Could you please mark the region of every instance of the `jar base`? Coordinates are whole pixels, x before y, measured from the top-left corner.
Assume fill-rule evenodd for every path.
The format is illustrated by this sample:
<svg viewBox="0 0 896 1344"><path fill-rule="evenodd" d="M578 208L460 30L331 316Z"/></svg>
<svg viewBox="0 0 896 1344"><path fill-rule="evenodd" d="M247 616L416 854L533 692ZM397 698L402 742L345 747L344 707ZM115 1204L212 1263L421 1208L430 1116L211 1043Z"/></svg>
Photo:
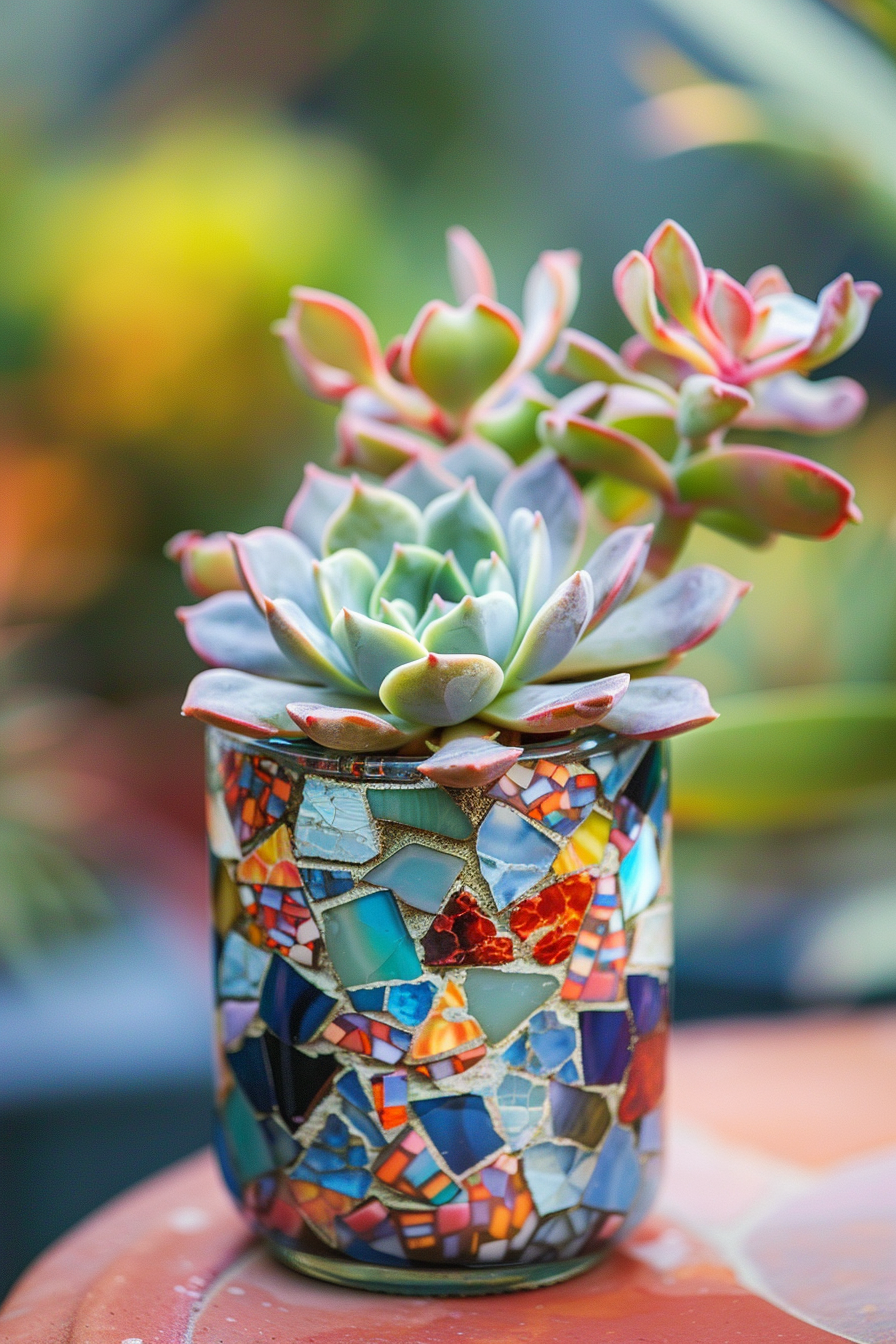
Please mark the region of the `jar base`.
<svg viewBox="0 0 896 1344"><path fill-rule="evenodd" d="M408 1296L459 1297L490 1295L542 1288L561 1283L594 1267L607 1256L609 1246L590 1254L563 1261L540 1263L451 1268L438 1266L400 1267L371 1264L336 1255L317 1254L293 1249L269 1241L269 1249L285 1265L308 1276L336 1285L380 1293Z"/></svg>

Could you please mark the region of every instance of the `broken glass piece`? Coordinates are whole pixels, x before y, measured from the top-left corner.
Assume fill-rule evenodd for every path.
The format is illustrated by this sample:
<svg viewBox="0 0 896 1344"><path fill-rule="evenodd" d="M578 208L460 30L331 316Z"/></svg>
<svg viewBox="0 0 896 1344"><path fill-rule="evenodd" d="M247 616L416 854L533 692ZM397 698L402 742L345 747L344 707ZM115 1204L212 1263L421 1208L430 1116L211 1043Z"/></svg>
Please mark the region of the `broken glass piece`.
<svg viewBox="0 0 896 1344"><path fill-rule="evenodd" d="M610 1112L606 1100L602 1095L586 1091L581 1088L568 1086L552 1080L549 1084L552 1126L555 1137L570 1139L588 1148L596 1148L610 1124Z"/></svg>
<svg viewBox="0 0 896 1344"><path fill-rule="evenodd" d="M544 1010L533 1017L529 1023L527 1034L528 1039L527 1066L530 1072L540 1075L552 1074L572 1055L576 1044L576 1034L574 1028L563 1023L553 1010Z"/></svg>
<svg viewBox="0 0 896 1344"><path fill-rule="evenodd" d="M410 1035L385 1023L359 1014L350 1013L338 1016L324 1029L323 1038L341 1049L364 1055L388 1064L396 1064L402 1059L411 1041Z"/></svg>
<svg viewBox="0 0 896 1344"><path fill-rule="evenodd" d="M486 1056L488 1050L484 1043L468 1049L457 1052L445 1058L416 1064L415 1067L418 1073L435 1081L440 1081L446 1078L458 1075L472 1067Z"/></svg>
<svg viewBox="0 0 896 1344"><path fill-rule="evenodd" d="M662 1151L662 1110L658 1108L648 1112L641 1117L638 1127L638 1146L641 1153L658 1153Z"/></svg>
<svg viewBox="0 0 896 1344"><path fill-rule="evenodd" d="M228 865L217 860L212 855L211 870L211 878L214 924L216 930L221 938L225 937L243 912L238 889L228 869Z"/></svg>
<svg viewBox="0 0 896 1344"><path fill-rule="evenodd" d="M625 1092L619 1106L619 1119L625 1123L629 1123L655 1108L659 1103L664 1092L666 1050L668 1031L662 1028L641 1039L635 1045Z"/></svg>
<svg viewBox="0 0 896 1344"><path fill-rule="evenodd" d="M643 1037L653 1031L668 1014L668 985L649 975L633 974L628 976L626 982L628 999L631 1006L636 1033Z"/></svg>
<svg viewBox="0 0 896 1344"><path fill-rule="evenodd" d="M365 881L386 887L407 904L426 913L435 914L464 866L464 860L454 855L417 842L413 842L396 852L365 874Z"/></svg>
<svg viewBox="0 0 896 1344"><path fill-rule="evenodd" d="M425 981L416 983L392 985L389 990L388 1011L404 1025L417 1026L425 1019L431 1007L436 988L431 982Z"/></svg>
<svg viewBox="0 0 896 1344"><path fill-rule="evenodd" d="M544 1215L558 1212L578 1204L593 1172L597 1159L594 1154L586 1154L571 1145L560 1145L550 1142L543 1142L528 1149L523 1155L522 1161L527 1184L539 1214Z"/></svg>
<svg viewBox="0 0 896 1344"><path fill-rule="evenodd" d="M588 1207L606 1212L625 1213L636 1196L640 1179L640 1167L632 1131L614 1125L609 1131L598 1155L593 1173L581 1201Z"/></svg>
<svg viewBox="0 0 896 1344"><path fill-rule="evenodd" d="M384 1130L393 1129L407 1124L408 1120L407 1108L408 1090L406 1069L398 1069L391 1073L372 1076L371 1084L375 1107L380 1123Z"/></svg>
<svg viewBox="0 0 896 1344"><path fill-rule="evenodd" d="M349 1196L354 1199L362 1199L366 1194L371 1181L370 1173L365 1169L367 1160L366 1151L339 1117L331 1113L327 1118L322 1130L309 1148L305 1151L297 1165L288 1173L291 1181L305 1181Z"/></svg>
<svg viewBox="0 0 896 1344"><path fill-rule="evenodd" d="M301 867L299 871L303 882L311 899L315 901L319 901L349 892L354 884L354 880L349 872L341 870L335 870Z"/></svg>
<svg viewBox="0 0 896 1344"><path fill-rule="evenodd" d="M225 939L219 963L218 976L218 993L221 998L258 998L262 981L271 959L270 953L254 946L235 931L231 931Z"/></svg>
<svg viewBox="0 0 896 1344"><path fill-rule="evenodd" d="M394 1140L373 1167L377 1178L400 1193L438 1205L444 1204L460 1197L463 1191L438 1165L426 1146L424 1139L413 1129L408 1128Z"/></svg>
<svg viewBox="0 0 896 1344"><path fill-rule="evenodd" d="M272 760L228 749L224 754L221 764L225 802L238 839L244 850L250 846L261 831L283 819L289 800L293 780L283 766Z"/></svg>
<svg viewBox="0 0 896 1344"><path fill-rule="evenodd" d="M407 1060L413 1063L422 1062L466 1048L483 1040L483 1030L480 1025L469 1013L464 991L450 978L436 999L428 1016L416 1034Z"/></svg>
<svg viewBox="0 0 896 1344"><path fill-rule="evenodd" d="M647 909L637 918L631 952L629 958L629 970L642 967L668 968L672 965L673 951L672 905L666 902Z"/></svg>
<svg viewBox="0 0 896 1344"><path fill-rule="evenodd" d="M386 1141L374 1118L373 1109L356 1072L350 1070L339 1078L335 1086L342 1099L343 1114L374 1147L381 1147Z"/></svg>
<svg viewBox="0 0 896 1344"><path fill-rule="evenodd" d="M475 895L465 890L452 897L442 912L436 916L423 938L424 961L429 966L500 965L513 961L513 941L508 937L499 937L494 923L482 912Z"/></svg>
<svg viewBox="0 0 896 1344"><path fill-rule="evenodd" d="M617 752L603 754L590 758L589 764L601 780L602 792L609 802L614 802L632 777L651 745L649 742L634 742Z"/></svg>
<svg viewBox="0 0 896 1344"><path fill-rule="evenodd" d="M227 1061L238 1084L256 1112L269 1115L275 1108L276 1100L270 1067L263 1037L246 1037L237 1050L228 1053Z"/></svg>
<svg viewBox="0 0 896 1344"><path fill-rule="evenodd" d="M295 963L306 966L316 966L321 947L320 932L304 899L304 891L270 886L240 886L239 893L245 912L252 920L262 945L285 954Z"/></svg>
<svg viewBox="0 0 896 1344"><path fill-rule="evenodd" d="M650 744L647 750L624 790L625 796L639 808L642 813L649 812L661 782L662 772L662 754L660 744L655 742Z"/></svg>
<svg viewBox="0 0 896 1344"><path fill-rule="evenodd" d="M306 776L295 829L296 850L299 855L352 863L361 863L379 854L379 841L367 810L362 792L349 785L335 783L316 776Z"/></svg>
<svg viewBox="0 0 896 1344"><path fill-rule="evenodd" d="M293 1130L309 1116L317 1103L329 1089L330 1080L339 1067L339 1062L333 1054L311 1055L293 1047L267 1031L263 1038L265 1051L277 1101L277 1110L289 1129Z"/></svg>
<svg viewBox="0 0 896 1344"><path fill-rule="evenodd" d="M347 988L363 987L377 980L409 980L417 978L422 971L413 943L391 893L387 891L377 891L323 911L327 950L337 974Z"/></svg>
<svg viewBox="0 0 896 1344"><path fill-rule="evenodd" d="M281 957L276 957L273 961L264 982L259 1011L259 1015L273 1033L281 1039L294 1045L305 1044L316 1034L338 1002L309 981Z"/></svg>
<svg viewBox="0 0 896 1344"><path fill-rule="evenodd" d="M499 910L504 909L546 875L557 855L557 845L516 810L497 802L481 823L477 837L477 853L482 874L489 886Z"/></svg>
<svg viewBox="0 0 896 1344"><path fill-rule="evenodd" d="M518 1027L532 1012L543 1004L557 988L557 981L551 976L547 975L484 969L471 969L467 973L464 985L469 1009L485 1033L490 1045L502 1040Z"/></svg>
<svg viewBox="0 0 896 1344"><path fill-rule="evenodd" d="M534 768L518 761L489 791L490 796L508 804L526 816L565 836L569 836L586 817L597 797L597 775L579 766L574 771L561 763L539 759Z"/></svg>
<svg viewBox="0 0 896 1344"><path fill-rule="evenodd" d="M221 1121L232 1161L238 1178L241 1183L250 1181L272 1170L277 1164L264 1132L241 1089L233 1088L221 1108Z"/></svg>
<svg viewBox="0 0 896 1344"><path fill-rule="evenodd" d="M627 1013L618 1011L584 1011L579 1014L579 1022L582 1044L582 1059L584 1078L586 1085L621 1083L630 1059L632 1050L631 1029Z"/></svg>
<svg viewBox="0 0 896 1344"><path fill-rule="evenodd" d="M454 1174L461 1175L502 1148L503 1141L494 1129L483 1099L476 1095L460 1095L413 1102L411 1107L436 1148Z"/></svg>
<svg viewBox="0 0 896 1344"><path fill-rule="evenodd" d="M382 1264L404 1265L408 1263L391 1214L378 1199L373 1199L346 1215L335 1220L335 1229L340 1249L353 1259Z"/></svg>
<svg viewBox="0 0 896 1344"><path fill-rule="evenodd" d="M359 1012L380 1011L384 1010L386 991L385 985L370 989L366 988L355 989L349 992L349 998L354 1008Z"/></svg>
<svg viewBox="0 0 896 1344"><path fill-rule="evenodd" d="M496 1100L500 1112L502 1127L512 1149L519 1149L528 1144L541 1123L547 1091L544 1085L514 1074L507 1074L496 1091Z"/></svg>
<svg viewBox="0 0 896 1344"><path fill-rule="evenodd" d="M236 860L242 858L242 851L234 829L222 792L207 792L206 797L206 827L210 852L219 859Z"/></svg>
<svg viewBox="0 0 896 1344"><path fill-rule="evenodd" d="M250 1023L253 1019L258 1008L258 1000L223 1000L220 1004L221 1040L225 1048L231 1045L241 1037Z"/></svg>
<svg viewBox="0 0 896 1344"><path fill-rule="evenodd" d="M570 1058L554 1076L558 1081L573 1085L581 1083L581 1079L577 1067L573 1058Z"/></svg>
<svg viewBox="0 0 896 1344"><path fill-rule="evenodd" d="M595 880L595 893L578 935L561 996L567 1000L614 1002L623 996L623 974L626 962L626 939L616 880L612 877L602 877Z"/></svg>
<svg viewBox="0 0 896 1344"><path fill-rule="evenodd" d="M584 914L597 888L597 879L583 874L575 874L542 889L538 894L523 901L514 908L509 920L511 930L524 942L538 931L547 927L550 931L537 940L532 950L534 959L541 965L554 965L566 960L573 948Z"/></svg>
<svg viewBox="0 0 896 1344"><path fill-rule="evenodd" d="M459 840L467 839L473 834L473 827L469 818L445 790L438 786L421 787L370 787L367 794L369 806L374 817Z"/></svg>
<svg viewBox="0 0 896 1344"><path fill-rule="evenodd" d="M585 868L597 867L601 863L610 831L610 819L599 812L595 810L589 816L574 832L553 863L553 871L559 875L578 872Z"/></svg>
<svg viewBox="0 0 896 1344"><path fill-rule="evenodd" d="M656 897L660 888L661 872L656 829L648 817L639 830L637 839L627 854L622 858L619 869L619 881L624 916L627 921L642 912Z"/></svg>
<svg viewBox="0 0 896 1344"><path fill-rule="evenodd" d="M282 823L238 865L236 873L237 881L253 885L257 884L300 889L303 885L300 873L293 856L288 828Z"/></svg>
<svg viewBox="0 0 896 1344"><path fill-rule="evenodd" d="M290 1165L296 1161L301 1151L300 1145L290 1136L276 1116L269 1116L264 1118L259 1122L278 1166L284 1167Z"/></svg>

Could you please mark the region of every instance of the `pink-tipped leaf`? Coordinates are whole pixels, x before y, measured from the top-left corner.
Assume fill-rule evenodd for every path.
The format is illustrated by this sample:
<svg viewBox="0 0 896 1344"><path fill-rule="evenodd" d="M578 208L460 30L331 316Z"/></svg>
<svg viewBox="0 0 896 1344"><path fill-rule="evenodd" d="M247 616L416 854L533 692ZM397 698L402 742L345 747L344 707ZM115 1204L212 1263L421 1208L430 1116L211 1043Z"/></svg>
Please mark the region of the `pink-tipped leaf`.
<svg viewBox="0 0 896 1344"><path fill-rule="evenodd" d="M613 476L672 501L678 498L675 483L670 467L656 451L636 437L623 431L580 416L566 416L554 411L543 413L540 424L543 435L549 444L573 465Z"/></svg>
<svg viewBox="0 0 896 1344"><path fill-rule="evenodd" d="M585 630L585 635L606 618L615 607L624 602L644 571L654 530L652 523L641 526L624 526L617 529L597 549L584 567L592 579L593 591L593 611Z"/></svg>
<svg viewBox="0 0 896 1344"><path fill-rule="evenodd" d="M187 530L177 534L165 545L164 552L166 557L179 563L184 583L193 594L199 597L208 597L217 593L241 589L242 585L231 547L226 533L218 532L206 535L196 530Z"/></svg>
<svg viewBox="0 0 896 1344"><path fill-rule="evenodd" d="M462 226L452 226L446 234L448 271L458 303L462 304L475 296L497 299L497 289L491 264L483 248L469 230Z"/></svg>
<svg viewBox="0 0 896 1344"><path fill-rule="evenodd" d="M713 721L718 715L711 705L705 687L694 679L675 676L657 676L633 680L618 704L603 717L602 726L620 735L645 740L659 740L686 732Z"/></svg>
<svg viewBox="0 0 896 1344"><path fill-rule="evenodd" d="M238 670L218 668L206 670L197 675L190 684L182 709L183 714L215 727L252 737L267 738L278 736L293 738L304 737L304 732L290 717L286 709L286 704L295 699L299 688L293 683L254 676Z"/></svg>
<svg viewBox="0 0 896 1344"><path fill-rule="evenodd" d="M498 697L486 708L479 712L479 717L497 727L535 734L559 734L593 726L602 720L625 693L629 685L629 678L626 673L589 682L576 682L547 686L527 685Z"/></svg>
<svg viewBox="0 0 896 1344"><path fill-rule="evenodd" d="M420 774L440 785L458 788L487 787L505 774L524 752L521 747L504 746L497 742L473 737L455 739L448 743L417 767Z"/></svg>
<svg viewBox="0 0 896 1344"><path fill-rule="evenodd" d="M236 669L266 677L301 679L301 674L293 660L280 649L271 634L266 620L244 591L216 594L195 605L177 608L176 615L183 625L189 643L197 655L212 666Z"/></svg>
<svg viewBox="0 0 896 1344"><path fill-rule="evenodd" d="M290 717L309 738L321 745L336 751L392 751L404 745L422 732L419 725L402 724L399 720L369 710L342 706L334 707L315 701L303 702L290 702L286 708Z"/></svg>

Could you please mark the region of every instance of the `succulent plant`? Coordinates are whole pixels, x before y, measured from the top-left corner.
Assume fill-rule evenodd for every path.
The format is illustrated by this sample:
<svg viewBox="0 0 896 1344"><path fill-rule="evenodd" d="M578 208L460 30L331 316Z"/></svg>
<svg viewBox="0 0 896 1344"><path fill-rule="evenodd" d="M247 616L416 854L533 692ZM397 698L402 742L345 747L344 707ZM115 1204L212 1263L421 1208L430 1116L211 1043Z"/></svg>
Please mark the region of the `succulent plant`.
<svg viewBox="0 0 896 1344"><path fill-rule="evenodd" d="M722 271L706 268L692 238L673 221L663 223L640 252L631 252L615 270L615 288L620 304L637 332L618 354L582 332L562 329L577 300L578 256L571 252L545 252L530 273L524 293L524 322L497 303L492 269L478 242L463 228L448 233L449 265L460 308L437 301L425 306L407 333L383 353L368 318L347 301L319 291L296 288L290 313L278 326L297 370L314 394L342 404L337 424L341 463L400 480L426 477L426 489L455 487L472 471L482 491L495 485L511 465L546 444L556 448L581 478L597 478L596 500L610 525L652 513L657 525L647 567L655 574L667 574L696 521L751 545L762 545L778 533L827 538L859 516L848 481L817 462L774 448L722 443L727 430L773 429L819 434L843 428L863 413L866 397L860 385L845 376L811 382L806 375L846 351L861 335L880 289L844 274L821 291L817 304L794 294L778 267L764 267L743 286ZM547 369L585 385L557 401L531 371L553 349Z"/></svg>
<svg viewBox="0 0 896 1344"><path fill-rule="evenodd" d="M685 677L654 675L711 634L735 607L746 586L712 565L694 565L634 595L651 542L651 525L622 527L610 535L578 569L586 525L585 499L571 473L551 450L544 450L522 466L508 470L486 501L472 474L458 486L422 497L423 477L410 472L393 489L309 467L281 528L264 527L241 536L182 534L169 545L193 591L206 599L179 612L192 647L213 667L194 678L184 712L205 722L260 737L308 737L330 748L365 751L428 743L442 747L430 768L455 783L517 753L520 735L560 734L598 724L641 739L669 736L715 718L703 686ZM460 747L455 737L479 739Z"/></svg>

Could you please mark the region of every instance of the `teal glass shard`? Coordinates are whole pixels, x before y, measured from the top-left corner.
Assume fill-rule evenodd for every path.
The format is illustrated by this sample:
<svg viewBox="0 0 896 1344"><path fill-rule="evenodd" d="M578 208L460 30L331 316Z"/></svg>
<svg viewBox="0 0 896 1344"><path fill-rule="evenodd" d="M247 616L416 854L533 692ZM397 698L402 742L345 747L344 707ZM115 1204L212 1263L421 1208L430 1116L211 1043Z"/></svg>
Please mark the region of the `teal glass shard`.
<svg viewBox="0 0 896 1344"><path fill-rule="evenodd" d="M547 1088L543 1085L516 1074L507 1074L496 1091L496 1101L499 1109L503 1131L512 1149L520 1149L530 1141L542 1120Z"/></svg>
<svg viewBox="0 0 896 1344"><path fill-rule="evenodd" d="M603 794L610 802L614 802L632 777L652 744L648 742L634 742L616 752L597 755L589 759L588 765L600 777Z"/></svg>
<svg viewBox="0 0 896 1344"><path fill-rule="evenodd" d="M457 840L467 839L474 833L471 821L445 790L437 786L426 788L374 787L368 788L367 797L371 812L376 818L397 823Z"/></svg>
<svg viewBox="0 0 896 1344"><path fill-rule="evenodd" d="M365 874L365 880L388 888L405 903L428 914L437 914L442 903L464 866L464 859L421 843L413 842L397 851Z"/></svg>
<svg viewBox="0 0 896 1344"><path fill-rule="evenodd" d="M585 1153L573 1146L546 1142L532 1146L523 1156L523 1166L527 1185L540 1215L556 1213L579 1204L593 1172L597 1159L594 1154Z"/></svg>
<svg viewBox="0 0 896 1344"><path fill-rule="evenodd" d="M505 971L488 968L470 968L467 973L464 985L469 1012L480 1023L490 1045L503 1040L548 999L558 988L558 981L552 976L541 974Z"/></svg>
<svg viewBox="0 0 896 1344"><path fill-rule="evenodd" d="M361 864L379 854L379 841L367 810L361 791L349 785L336 783L314 776L307 776L304 781L303 792L295 829L296 853L301 856Z"/></svg>
<svg viewBox="0 0 896 1344"><path fill-rule="evenodd" d="M414 984L393 985L389 990L388 1009L391 1014L405 1025L415 1026L422 1022L428 1014L435 992L435 986L428 981Z"/></svg>
<svg viewBox="0 0 896 1344"><path fill-rule="evenodd" d="M500 803L495 804L482 822L477 837L477 852L481 872L489 886L499 910L507 907L547 874L558 854L558 846L516 810Z"/></svg>
<svg viewBox="0 0 896 1344"><path fill-rule="evenodd" d="M263 1130L242 1090L235 1086L228 1095L221 1112L221 1119L235 1168L243 1184L275 1168L275 1160Z"/></svg>
<svg viewBox="0 0 896 1344"><path fill-rule="evenodd" d="M337 974L346 988L362 987L373 981L388 980L413 980L423 973L410 936L391 893L383 890L367 894L345 904L322 911L327 950Z"/></svg>
<svg viewBox="0 0 896 1344"><path fill-rule="evenodd" d="M259 997L261 984L271 960L271 953L255 947L235 931L231 931L225 939L218 967L218 994L220 998L237 999L255 999Z"/></svg>
<svg viewBox="0 0 896 1344"><path fill-rule="evenodd" d="M649 818L645 818L635 843L620 863L619 882L624 917L627 921L640 913L651 904L658 894L661 882L661 870L656 829Z"/></svg>
<svg viewBox="0 0 896 1344"><path fill-rule="evenodd" d="M363 988L352 991L349 995L352 1005L358 1012L365 1013L371 1011L382 1011L385 1004L386 986L380 986L371 989Z"/></svg>
<svg viewBox="0 0 896 1344"><path fill-rule="evenodd" d="M608 1133L599 1153L595 1167L581 1201L588 1207L610 1213L626 1213L636 1197L640 1180L640 1167L633 1131L614 1125Z"/></svg>

